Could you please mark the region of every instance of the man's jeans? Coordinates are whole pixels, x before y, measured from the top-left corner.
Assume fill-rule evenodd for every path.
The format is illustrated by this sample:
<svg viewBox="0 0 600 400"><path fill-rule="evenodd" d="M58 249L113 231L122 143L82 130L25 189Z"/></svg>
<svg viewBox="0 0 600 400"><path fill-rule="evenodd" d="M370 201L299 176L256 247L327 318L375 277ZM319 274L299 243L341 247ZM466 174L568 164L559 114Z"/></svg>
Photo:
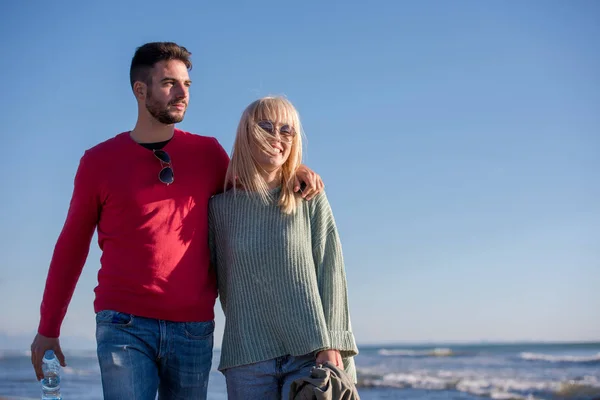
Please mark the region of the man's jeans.
<svg viewBox="0 0 600 400"><path fill-rule="evenodd" d="M202 322L174 322L145 318L109 310L96 313L96 328L97 352L100 365L104 396L104 400L154 400L158 391L159 399L206 399L209 373L211 368L213 344L214 321Z"/></svg>
<svg viewBox="0 0 600 400"><path fill-rule="evenodd" d="M307 355L295 357L293 356L285 356L270 360L242 366L229 368L223 371L226 378L228 398L230 400L288 400L291 384L295 380L304 377L309 376L311 370L316 364L316 356L312 353Z"/></svg>

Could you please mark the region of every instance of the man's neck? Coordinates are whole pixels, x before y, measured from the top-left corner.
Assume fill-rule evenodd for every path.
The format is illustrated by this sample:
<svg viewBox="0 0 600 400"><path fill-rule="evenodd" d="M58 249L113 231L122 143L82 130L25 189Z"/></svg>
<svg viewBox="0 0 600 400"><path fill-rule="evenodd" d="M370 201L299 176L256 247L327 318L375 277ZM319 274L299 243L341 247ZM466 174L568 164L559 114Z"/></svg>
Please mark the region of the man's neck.
<svg viewBox="0 0 600 400"><path fill-rule="evenodd" d="M173 137L175 127L174 124L168 125L163 124L156 121L137 121L135 128L129 133L133 140L139 143L152 143L161 142L169 140Z"/></svg>

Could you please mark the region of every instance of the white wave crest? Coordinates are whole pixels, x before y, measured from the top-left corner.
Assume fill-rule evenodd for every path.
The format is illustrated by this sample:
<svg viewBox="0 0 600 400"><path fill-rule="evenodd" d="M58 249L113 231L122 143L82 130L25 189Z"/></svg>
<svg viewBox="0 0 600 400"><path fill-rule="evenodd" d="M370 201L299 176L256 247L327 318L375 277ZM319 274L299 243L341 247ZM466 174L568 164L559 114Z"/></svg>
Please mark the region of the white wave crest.
<svg viewBox="0 0 600 400"><path fill-rule="evenodd" d="M600 352L594 355L586 356L562 355L552 355L537 353L524 352L520 354L520 358L525 360L532 361L543 361L557 363L562 363L560 362L569 363L587 363L600 362Z"/></svg>
<svg viewBox="0 0 600 400"><path fill-rule="evenodd" d="M24 351L22 350L0 350L0 359L2 359L10 357L31 357L31 351L29 350Z"/></svg>
<svg viewBox="0 0 600 400"><path fill-rule="evenodd" d="M67 375L86 376L99 375L99 369L98 371L87 369L76 369L69 366L62 368L63 372Z"/></svg>
<svg viewBox="0 0 600 400"><path fill-rule="evenodd" d="M566 380L562 381L531 379L505 376L501 377L487 375L473 371L469 372L435 371L422 370L403 373L391 373L377 376L372 374L364 376L359 372L359 385L367 387L371 386L390 387L401 389L408 388L430 390L455 390L465 393L502 400L532 400L536 398L531 393L558 395L565 399L572 398L581 398L582 393L591 398L600 395L600 383L596 378L591 376L578 380Z"/></svg>
<svg viewBox="0 0 600 400"><path fill-rule="evenodd" d="M450 348L435 348L433 349L418 350L398 349L382 349L378 351L378 354L384 356L393 356L416 357L446 357L456 355Z"/></svg>

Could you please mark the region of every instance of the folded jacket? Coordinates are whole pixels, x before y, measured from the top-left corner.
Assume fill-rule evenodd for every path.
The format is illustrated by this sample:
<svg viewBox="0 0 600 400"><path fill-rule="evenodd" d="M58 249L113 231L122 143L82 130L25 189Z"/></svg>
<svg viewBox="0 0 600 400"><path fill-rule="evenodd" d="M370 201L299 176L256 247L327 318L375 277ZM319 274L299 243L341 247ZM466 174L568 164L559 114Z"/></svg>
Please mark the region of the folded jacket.
<svg viewBox="0 0 600 400"><path fill-rule="evenodd" d="M344 370L337 367L327 361L324 365L313 367L309 376L300 378L292 382L290 393L289 400L360 400L358 393L350 377Z"/></svg>

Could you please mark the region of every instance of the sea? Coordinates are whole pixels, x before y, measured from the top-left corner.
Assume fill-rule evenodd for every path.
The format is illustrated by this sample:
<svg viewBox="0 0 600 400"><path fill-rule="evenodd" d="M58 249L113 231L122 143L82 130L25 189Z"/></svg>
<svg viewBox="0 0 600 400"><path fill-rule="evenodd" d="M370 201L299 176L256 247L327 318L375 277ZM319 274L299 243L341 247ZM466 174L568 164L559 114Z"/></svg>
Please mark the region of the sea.
<svg viewBox="0 0 600 400"><path fill-rule="evenodd" d="M381 345L359 346L360 353L356 358L359 397L364 400L401 399L433 400L450 399L462 400L493 399L600 400L600 343L553 343L418 345ZM64 351L69 365L63 369L61 386L64 400L74 399L83 400L102 399L100 374L95 351ZM22 351L6 350L0 352L0 399L40 399L40 385L35 379L28 352ZM208 399L227 400L224 376L215 368L221 353L215 349L209 385Z"/></svg>

